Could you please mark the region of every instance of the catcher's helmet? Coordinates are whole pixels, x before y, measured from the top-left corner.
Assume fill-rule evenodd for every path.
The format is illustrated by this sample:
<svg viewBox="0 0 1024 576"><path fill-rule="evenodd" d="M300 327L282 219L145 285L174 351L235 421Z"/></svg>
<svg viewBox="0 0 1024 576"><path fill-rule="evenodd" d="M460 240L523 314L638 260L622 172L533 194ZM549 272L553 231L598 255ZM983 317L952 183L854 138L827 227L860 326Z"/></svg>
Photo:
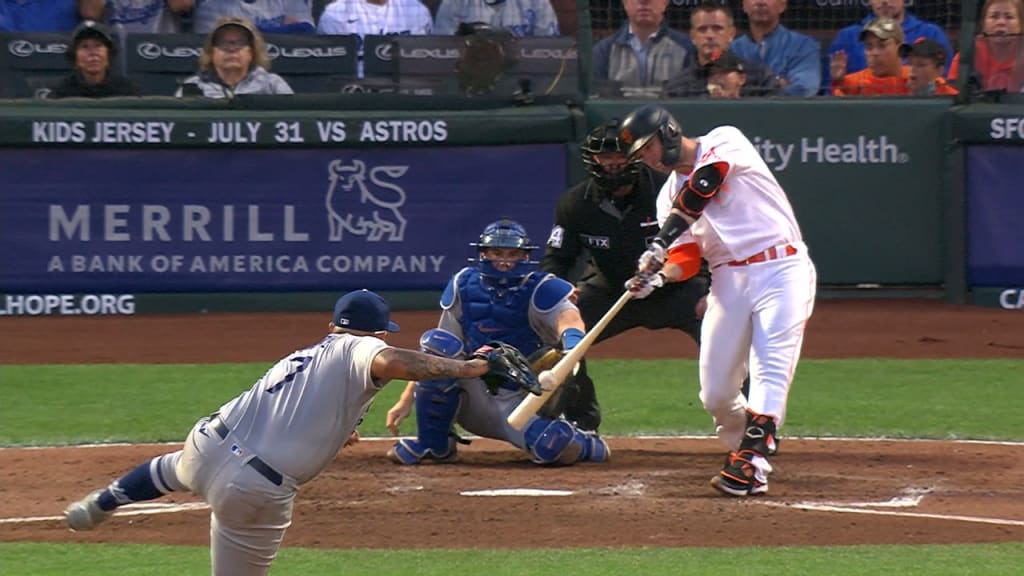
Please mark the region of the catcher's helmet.
<svg viewBox="0 0 1024 576"><path fill-rule="evenodd" d="M474 242L469 245L477 249L477 255L476 262L484 279L492 285L503 287L510 287L531 272L537 266L538 262L529 259L529 253L538 247L531 244L525 228L519 223L507 218L503 218L487 225L481 234L478 242ZM482 256L482 251L488 248L508 248L524 250L528 256L525 260L517 261L510 270L501 270L494 266L494 262Z"/></svg>
<svg viewBox="0 0 1024 576"><path fill-rule="evenodd" d="M618 119L614 119L593 129L586 138L581 148L582 162L587 172L593 180L599 192L604 193L610 193L624 186L630 186L636 183L638 175L642 162L639 157L629 159L627 155L629 147L621 139ZM620 168L610 169L599 162L595 156L601 154L621 154L626 163Z"/></svg>
<svg viewBox="0 0 1024 576"><path fill-rule="evenodd" d="M667 167L672 167L679 161L681 154L681 141L682 131L679 123L665 108L655 105L647 105L635 110L624 119L620 127L620 138L629 145L628 156L633 157L649 142L651 138L657 136L660 140L663 150L661 162Z"/></svg>

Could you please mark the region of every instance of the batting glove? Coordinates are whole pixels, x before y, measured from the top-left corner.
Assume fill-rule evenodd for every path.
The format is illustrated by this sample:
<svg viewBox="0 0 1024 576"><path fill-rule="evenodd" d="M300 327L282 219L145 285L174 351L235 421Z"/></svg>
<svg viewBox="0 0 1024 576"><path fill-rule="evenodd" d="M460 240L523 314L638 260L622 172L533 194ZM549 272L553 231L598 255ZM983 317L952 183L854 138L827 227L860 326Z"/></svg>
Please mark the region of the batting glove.
<svg viewBox="0 0 1024 576"><path fill-rule="evenodd" d="M638 275L652 275L660 270L663 266L667 256L666 248L656 239L640 257L638 264Z"/></svg>
<svg viewBox="0 0 1024 576"><path fill-rule="evenodd" d="M650 295L655 289L663 286L665 282L665 276L660 271L652 275L650 274L638 274L626 282L626 289L630 291L634 299L643 299Z"/></svg>

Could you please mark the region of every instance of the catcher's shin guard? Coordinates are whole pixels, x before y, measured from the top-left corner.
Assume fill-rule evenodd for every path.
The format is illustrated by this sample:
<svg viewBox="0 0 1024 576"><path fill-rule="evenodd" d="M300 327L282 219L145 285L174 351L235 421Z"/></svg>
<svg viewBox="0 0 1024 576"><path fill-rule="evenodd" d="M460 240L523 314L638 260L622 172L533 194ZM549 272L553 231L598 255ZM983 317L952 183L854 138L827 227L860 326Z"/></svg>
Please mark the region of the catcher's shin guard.
<svg viewBox="0 0 1024 576"><path fill-rule="evenodd" d="M552 464L571 465L581 461L602 462L609 460L610 450L605 441L594 433L581 431L566 420L537 418L527 428L525 434L526 446L536 464Z"/></svg>
<svg viewBox="0 0 1024 576"><path fill-rule="evenodd" d="M453 380L420 381L416 386L415 403L417 418L417 439L401 439L389 450L388 455L394 462L401 464L416 464L423 460L434 460L440 462L452 462L455 458L457 441L452 428L462 401L461 390Z"/></svg>

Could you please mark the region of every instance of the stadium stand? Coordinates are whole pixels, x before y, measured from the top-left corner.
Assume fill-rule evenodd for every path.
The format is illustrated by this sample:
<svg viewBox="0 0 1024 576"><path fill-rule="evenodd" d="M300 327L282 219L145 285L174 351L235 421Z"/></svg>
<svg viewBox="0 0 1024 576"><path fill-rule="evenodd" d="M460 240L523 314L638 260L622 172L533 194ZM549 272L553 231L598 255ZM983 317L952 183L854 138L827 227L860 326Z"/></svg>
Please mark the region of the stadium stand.
<svg viewBox="0 0 1024 576"><path fill-rule="evenodd" d="M0 98L34 98L45 97L51 87L71 70L71 65L66 56L69 44L69 36L63 33L15 32L0 33L0 75L4 79L0 84Z"/></svg>

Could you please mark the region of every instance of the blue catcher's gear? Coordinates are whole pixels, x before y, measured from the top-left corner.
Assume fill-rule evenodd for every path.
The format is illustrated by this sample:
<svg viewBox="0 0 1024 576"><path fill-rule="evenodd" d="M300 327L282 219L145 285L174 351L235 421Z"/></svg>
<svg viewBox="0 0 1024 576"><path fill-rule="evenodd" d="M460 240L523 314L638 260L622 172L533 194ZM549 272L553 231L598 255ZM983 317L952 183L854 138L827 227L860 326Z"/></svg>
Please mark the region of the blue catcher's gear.
<svg viewBox="0 0 1024 576"><path fill-rule="evenodd" d="M503 290L508 289L516 289L518 284L527 274L536 269L539 263L534 260L529 260L529 253L538 247L531 244L525 229L522 225L507 218L487 224L477 242L469 244L478 250L476 259L470 262L476 262L485 281L485 285L493 289ZM487 248L507 248L525 250L528 259L516 262L512 268L506 271L496 268L491 260L484 258L480 253Z"/></svg>
<svg viewBox="0 0 1024 576"><path fill-rule="evenodd" d="M583 432L567 421L560 419L554 420L537 418L528 426L524 434L527 448L536 464L556 464L569 465L582 461L605 462L610 458L610 449L602 438L593 433Z"/></svg>
<svg viewBox="0 0 1024 576"><path fill-rule="evenodd" d="M457 438L452 429L462 402L462 390L453 379L417 382L415 390L415 408L417 416L417 439L400 439L387 454L396 462L402 464L416 464L423 460L435 460L439 462L452 462L457 454ZM426 331L420 338L421 351L443 357L458 358L465 356L463 342L455 335L443 329L435 328Z"/></svg>
<svg viewBox="0 0 1024 576"><path fill-rule="evenodd" d="M528 322L531 300L537 285L546 276L541 274L531 274L520 283L523 289L510 291L501 298L487 288L481 273L471 269L465 269L453 279L453 293L457 291L461 306L461 324L470 349L474 350L492 340L498 340L513 346L528 356L542 346L541 339Z"/></svg>

